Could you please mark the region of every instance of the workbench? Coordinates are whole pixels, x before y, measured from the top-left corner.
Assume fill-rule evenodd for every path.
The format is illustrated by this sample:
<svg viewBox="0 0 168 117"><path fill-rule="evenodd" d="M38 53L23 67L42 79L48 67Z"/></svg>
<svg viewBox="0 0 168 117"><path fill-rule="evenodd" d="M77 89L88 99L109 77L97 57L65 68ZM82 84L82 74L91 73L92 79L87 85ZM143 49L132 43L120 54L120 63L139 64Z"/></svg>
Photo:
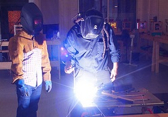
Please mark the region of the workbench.
<svg viewBox="0 0 168 117"><path fill-rule="evenodd" d="M88 113L92 111L94 111L93 112L97 110L102 114L102 113L108 117L121 115L128 115L149 114L149 113L153 114L152 112L152 108L155 106L163 106L164 104L164 102L163 101L159 99L147 90L142 88L143 89L135 89L131 91L127 92L128 91L120 92L103 92L95 98L93 104L88 107L83 108L83 113ZM81 112L79 111L79 107L78 105L77 110L72 111L72 113L76 113L74 111ZM75 116L70 116L73 117ZM102 117L104 116L99 116ZM107 112L108 110L108 114Z"/></svg>
<svg viewBox="0 0 168 117"><path fill-rule="evenodd" d="M165 103L156 97L151 93L148 90L144 89L137 89L139 90L135 90L128 92L114 92L110 94L111 93L104 93L105 96L102 97L104 97L106 96L110 98L110 101L105 100L103 101L98 100L94 103L100 108L113 108L114 110L114 114L122 114L123 111L123 113L127 114L132 113L141 113L141 109L144 108L151 108L153 106L160 106L164 104ZM133 112L129 112L133 110L135 111ZM109 96L112 94L114 96ZM138 111L137 109L139 109L139 112ZM116 96L118 97L113 97ZM121 111L122 109L122 112L120 112Z"/></svg>
<svg viewBox="0 0 168 117"><path fill-rule="evenodd" d="M152 41L153 45L152 43L153 46L152 51L152 60L151 71L156 72L154 73L158 73L159 71L159 63L166 62L168 62L168 57L161 57L159 54L160 45L161 43L166 44L168 44L168 36L164 35L160 36L154 36L146 34L141 34L140 37L142 39L149 40L147 41Z"/></svg>

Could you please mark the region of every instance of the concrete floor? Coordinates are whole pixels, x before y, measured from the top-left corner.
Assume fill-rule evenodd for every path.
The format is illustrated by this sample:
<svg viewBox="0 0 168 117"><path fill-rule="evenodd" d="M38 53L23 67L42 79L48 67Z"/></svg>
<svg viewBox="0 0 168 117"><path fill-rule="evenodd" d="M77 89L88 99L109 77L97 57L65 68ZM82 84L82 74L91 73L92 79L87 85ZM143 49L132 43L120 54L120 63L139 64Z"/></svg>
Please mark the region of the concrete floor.
<svg viewBox="0 0 168 117"><path fill-rule="evenodd" d="M134 63L138 66L125 65L127 64L120 63L119 68L118 74L117 78L118 78L120 83L130 83L136 88L145 88L151 92L152 93L168 93L168 66L162 65L160 65L160 71L158 74L151 72L151 61L141 60ZM72 75L68 75L62 74L61 79L57 79L57 70L53 67L51 74L52 74L52 78L53 86L52 90L50 93L46 93L44 89L43 87L43 89L41 97L39 104L38 115L38 117L67 117L69 108L74 98L73 97L72 91L73 85L73 79ZM11 84L12 78L11 78L9 70L1 70L0 73L0 117L15 117L16 114L17 104L15 89L15 85Z"/></svg>

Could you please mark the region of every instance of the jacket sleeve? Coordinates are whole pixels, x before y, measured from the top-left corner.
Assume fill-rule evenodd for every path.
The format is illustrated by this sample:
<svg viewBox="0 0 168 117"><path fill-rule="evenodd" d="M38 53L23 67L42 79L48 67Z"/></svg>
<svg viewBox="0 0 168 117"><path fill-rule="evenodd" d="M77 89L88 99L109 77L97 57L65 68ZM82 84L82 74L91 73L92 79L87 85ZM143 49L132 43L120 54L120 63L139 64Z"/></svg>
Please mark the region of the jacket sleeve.
<svg viewBox="0 0 168 117"><path fill-rule="evenodd" d="M67 61L71 61L71 64L74 65L75 63L75 56L77 52L76 48L75 50L76 45L75 42L76 44L75 39L76 38L75 35L73 31L69 31L69 33L68 33L66 38L63 43L64 48L67 50L69 57L70 55L69 59L65 60Z"/></svg>
<svg viewBox="0 0 168 117"><path fill-rule="evenodd" d="M112 27L108 24L106 24L106 30L108 31L109 35L109 46L111 58L112 63L113 62L119 62L119 52L118 43L113 30Z"/></svg>
<svg viewBox="0 0 168 117"><path fill-rule="evenodd" d="M50 82L51 78L51 73L50 75L51 67L49 57L47 47L46 41L45 39L43 43L42 56L42 69L44 81L48 81L49 80Z"/></svg>
<svg viewBox="0 0 168 117"><path fill-rule="evenodd" d="M23 50L24 46L21 42L21 38L19 38L15 36L16 37L12 37L9 41L8 50L9 48L9 55L12 62L11 69L13 76L13 80L12 84L13 83L18 79L22 79L23 77L22 65L23 57Z"/></svg>

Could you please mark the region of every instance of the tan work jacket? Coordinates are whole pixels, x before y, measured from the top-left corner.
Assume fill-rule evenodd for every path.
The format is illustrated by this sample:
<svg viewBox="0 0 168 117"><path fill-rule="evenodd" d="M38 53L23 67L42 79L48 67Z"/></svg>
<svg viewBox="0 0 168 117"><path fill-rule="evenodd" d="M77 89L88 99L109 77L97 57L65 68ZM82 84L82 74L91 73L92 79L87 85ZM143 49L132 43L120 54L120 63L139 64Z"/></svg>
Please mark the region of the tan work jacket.
<svg viewBox="0 0 168 117"><path fill-rule="evenodd" d="M50 75L51 68L49 59L48 54L46 41L43 35L44 34L41 34L35 37L26 33L25 31L21 31L16 35L14 37L10 38L8 47L9 51L10 58L12 62L11 69L11 70L13 74L13 83L18 79L24 79L28 85L35 86L40 85L42 82L42 76L44 80L44 81L49 80L51 80L51 73ZM36 83L39 82L38 84Z"/></svg>

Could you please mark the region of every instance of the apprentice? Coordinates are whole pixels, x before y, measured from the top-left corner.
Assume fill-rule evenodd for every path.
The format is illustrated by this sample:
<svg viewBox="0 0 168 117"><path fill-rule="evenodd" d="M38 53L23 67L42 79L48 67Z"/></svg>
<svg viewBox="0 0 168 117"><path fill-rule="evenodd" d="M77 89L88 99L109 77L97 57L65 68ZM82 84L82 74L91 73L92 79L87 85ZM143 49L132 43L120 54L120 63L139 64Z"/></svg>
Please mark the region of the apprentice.
<svg viewBox="0 0 168 117"><path fill-rule="evenodd" d="M21 14L21 25L23 26L23 30L21 31L9 40L9 47L8 45L10 58L12 62L11 69L13 77L13 79L12 83L16 85L17 100L18 102L17 113L16 117L37 117L37 115L38 105L41 93L42 87L42 83L43 79L44 79L46 91L50 92L52 88L51 75L50 73L51 69L50 63L48 55L46 40L45 39L41 32L43 25L43 17L41 12L37 6L33 3L27 3L22 7Z"/></svg>

